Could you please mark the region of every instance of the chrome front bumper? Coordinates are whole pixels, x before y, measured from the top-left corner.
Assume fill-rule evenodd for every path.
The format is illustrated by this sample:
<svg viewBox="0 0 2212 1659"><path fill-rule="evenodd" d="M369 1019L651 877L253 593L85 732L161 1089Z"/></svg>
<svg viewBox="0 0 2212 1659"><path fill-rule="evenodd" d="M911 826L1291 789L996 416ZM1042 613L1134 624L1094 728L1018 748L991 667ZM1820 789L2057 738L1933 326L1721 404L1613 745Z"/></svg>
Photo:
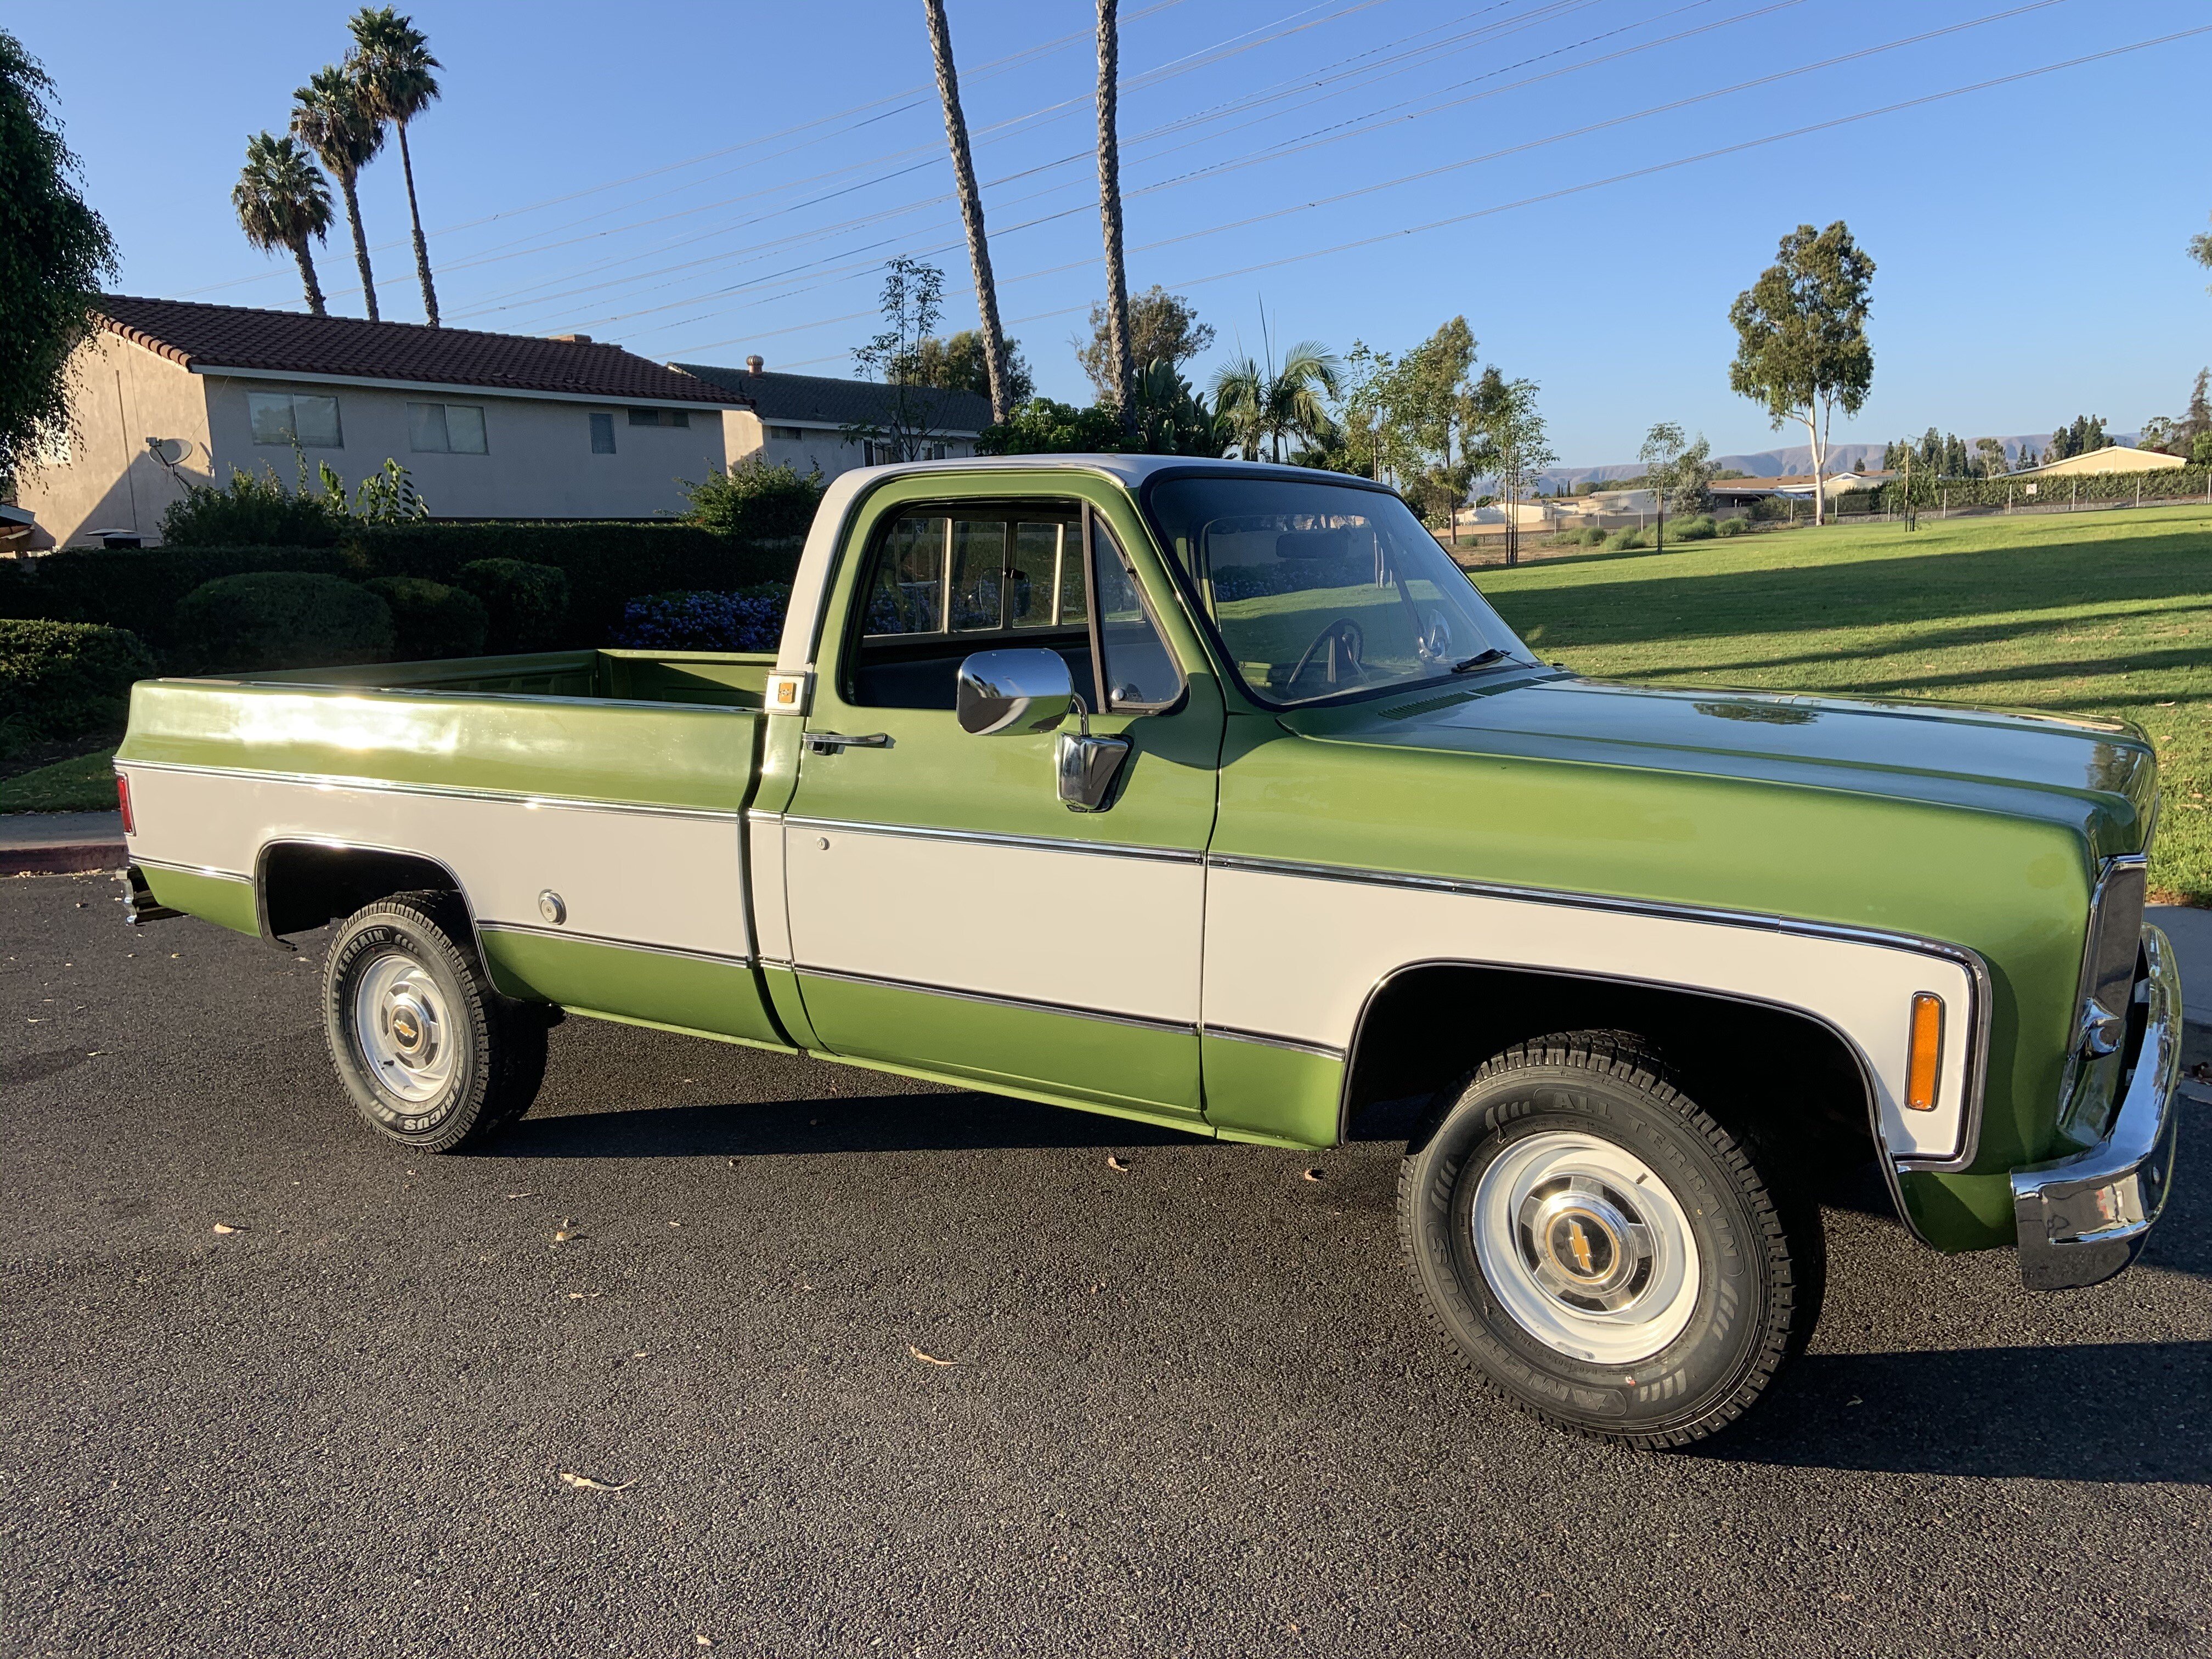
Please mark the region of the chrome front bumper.
<svg viewBox="0 0 2212 1659"><path fill-rule="evenodd" d="M2021 1278L2030 1290L2055 1290L2095 1285L2121 1272L2138 1255L2165 1203L2174 1161L2179 1114L2174 1109L2181 1063L2184 1008L2179 970L2171 945L2159 928L2145 926L2142 943L2148 970L2141 984L2148 1002L2144 1035L2106 1137L2099 1145L2064 1158L2012 1171L2011 1178Z"/></svg>

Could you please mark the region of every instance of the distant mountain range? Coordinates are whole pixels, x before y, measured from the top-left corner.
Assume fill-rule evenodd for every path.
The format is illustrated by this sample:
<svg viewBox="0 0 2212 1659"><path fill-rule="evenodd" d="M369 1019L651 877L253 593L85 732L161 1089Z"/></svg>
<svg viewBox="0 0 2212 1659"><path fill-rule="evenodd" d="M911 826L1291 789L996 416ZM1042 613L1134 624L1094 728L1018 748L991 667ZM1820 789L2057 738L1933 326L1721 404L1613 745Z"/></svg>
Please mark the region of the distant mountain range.
<svg viewBox="0 0 2212 1659"><path fill-rule="evenodd" d="M1716 456L1711 462L1716 470L1734 470L1753 478L1806 475L1812 471L1812 451L1808 444L1756 453ZM1575 468L1554 467L1540 475L1547 491L1586 481L1598 482L1640 476L1645 469L1639 462ZM1845 470L1879 469L1884 444L1840 441L1829 449L1826 470L1831 474ZM2000 437L2008 461L2015 461L2024 449L2041 450L2048 446L2051 434L2045 433ZM2118 443L2132 444L2139 434L2110 434ZM1967 438L1970 456L1976 439Z"/></svg>

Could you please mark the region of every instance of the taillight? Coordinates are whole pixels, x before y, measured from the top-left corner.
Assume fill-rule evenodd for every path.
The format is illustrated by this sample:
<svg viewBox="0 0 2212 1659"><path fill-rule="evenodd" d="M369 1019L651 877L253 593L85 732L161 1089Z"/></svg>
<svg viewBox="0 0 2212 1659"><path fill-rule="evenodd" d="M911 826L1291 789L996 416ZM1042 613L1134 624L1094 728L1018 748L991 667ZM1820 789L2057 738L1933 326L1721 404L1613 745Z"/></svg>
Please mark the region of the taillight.
<svg viewBox="0 0 2212 1659"><path fill-rule="evenodd" d="M124 831L127 835L135 835L135 826L129 780L126 775L118 773L116 776L117 793Z"/></svg>
<svg viewBox="0 0 2212 1659"><path fill-rule="evenodd" d="M1943 1005L1940 997L1929 992L1916 993L1911 1002L1909 1033L1908 1058L1904 1103L1911 1110L1931 1111L1936 1104L1942 1042Z"/></svg>

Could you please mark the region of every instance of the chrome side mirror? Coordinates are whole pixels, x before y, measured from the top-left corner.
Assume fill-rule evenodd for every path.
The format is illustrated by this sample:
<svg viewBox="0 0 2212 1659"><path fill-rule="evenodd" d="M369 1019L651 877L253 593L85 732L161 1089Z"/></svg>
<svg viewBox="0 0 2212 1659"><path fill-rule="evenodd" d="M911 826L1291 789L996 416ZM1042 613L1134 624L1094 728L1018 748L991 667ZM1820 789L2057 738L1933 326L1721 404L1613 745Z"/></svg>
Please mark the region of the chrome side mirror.
<svg viewBox="0 0 2212 1659"><path fill-rule="evenodd" d="M957 682L957 716L963 731L973 735L1048 732L1059 727L1079 705L1067 663L1055 652L1040 648L1014 648L981 652L969 656L959 667Z"/></svg>

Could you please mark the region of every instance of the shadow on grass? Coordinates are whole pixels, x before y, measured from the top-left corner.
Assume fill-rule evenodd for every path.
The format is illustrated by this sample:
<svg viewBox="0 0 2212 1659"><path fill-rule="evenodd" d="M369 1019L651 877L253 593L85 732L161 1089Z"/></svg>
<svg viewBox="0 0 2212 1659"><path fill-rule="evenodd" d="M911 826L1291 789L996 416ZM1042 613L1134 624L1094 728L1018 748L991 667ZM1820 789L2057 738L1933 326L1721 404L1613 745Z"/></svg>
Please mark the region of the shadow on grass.
<svg viewBox="0 0 2212 1659"><path fill-rule="evenodd" d="M1876 626L2025 610L2198 598L2212 608L2212 534L2173 532L2141 537L1806 564L1698 574L1649 574L1639 580L1503 592L1492 599L1514 627L1549 649Z"/></svg>

